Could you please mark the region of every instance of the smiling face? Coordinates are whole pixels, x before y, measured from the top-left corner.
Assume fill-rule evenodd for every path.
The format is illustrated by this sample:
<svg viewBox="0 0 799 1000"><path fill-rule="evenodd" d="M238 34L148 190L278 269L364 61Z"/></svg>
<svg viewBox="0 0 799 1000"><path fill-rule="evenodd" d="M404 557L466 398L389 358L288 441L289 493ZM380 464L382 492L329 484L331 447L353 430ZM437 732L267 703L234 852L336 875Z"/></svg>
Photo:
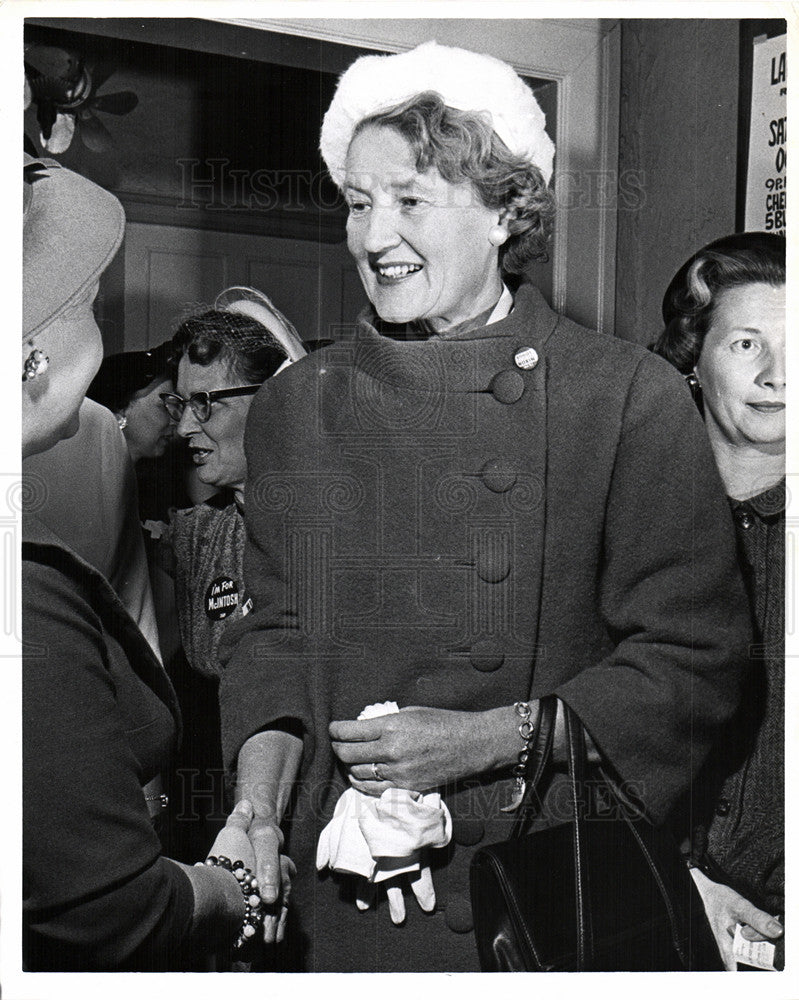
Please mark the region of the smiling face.
<svg viewBox="0 0 799 1000"><path fill-rule="evenodd" d="M141 458L155 458L163 455L174 435L174 426L160 398L160 393L175 391L170 378L158 377L143 389L136 392L124 410L127 423L123 432L132 458L135 463Z"/></svg>
<svg viewBox="0 0 799 1000"><path fill-rule="evenodd" d="M754 446L771 453L785 450L785 287L759 283L752 283L725 290L718 295L710 324L695 371L702 386L706 423L712 441L722 441L731 446Z"/></svg>
<svg viewBox="0 0 799 1000"><path fill-rule="evenodd" d="M239 492L243 491L247 468L244 447L244 429L253 396L241 396L217 400L212 403L210 418L204 423L199 423L188 404L177 426L177 434L187 440L200 482L219 488L228 487ZM225 362L218 359L207 365L194 364L185 355L180 359L176 389L177 393L187 399L194 393L242 386L241 378L230 372Z"/></svg>
<svg viewBox="0 0 799 1000"><path fill-rule="evenodd" d="M347 224L348 246L356 262L365 289L379 316L388 322L401 323L425 319L434 330L444 330L476 316L496 303L501 292L497 247L489 243L489 233L500 221L499 211L485 207L469 182L450 184L433 168L419 174L409 143L395 129L369 126L355 136L349 148L346 165L345 196L350 210Z"/></svg>

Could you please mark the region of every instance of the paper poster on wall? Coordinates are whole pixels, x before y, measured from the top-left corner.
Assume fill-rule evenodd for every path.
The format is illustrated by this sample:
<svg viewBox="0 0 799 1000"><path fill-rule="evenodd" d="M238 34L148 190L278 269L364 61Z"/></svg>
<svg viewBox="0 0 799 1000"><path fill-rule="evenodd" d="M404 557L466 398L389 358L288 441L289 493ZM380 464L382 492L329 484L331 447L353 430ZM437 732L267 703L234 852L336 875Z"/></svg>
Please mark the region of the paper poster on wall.
<svg viewBox="0 0 799 1000"><path fill-rule="evenodd" d="M786 160L787 134L787 119L786 34L774 37L755 39L753 48L751 109L746 192L745 227L746 231L763 230L784 235L786 220L787 181Z"/></svg>

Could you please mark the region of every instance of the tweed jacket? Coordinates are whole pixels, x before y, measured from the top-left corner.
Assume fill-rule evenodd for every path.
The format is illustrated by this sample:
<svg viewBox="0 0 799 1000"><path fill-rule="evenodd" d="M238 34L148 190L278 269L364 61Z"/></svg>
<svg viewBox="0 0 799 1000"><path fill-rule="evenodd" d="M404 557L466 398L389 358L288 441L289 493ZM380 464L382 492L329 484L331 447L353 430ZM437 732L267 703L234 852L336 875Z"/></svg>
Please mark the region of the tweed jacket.
<svg viewBox="0 0 799 1000"><path fill-rule="evenodd" d="M511 793L507 775L484 774L445 792L454 819L453 842L437 862L438 910L391 934L386 914L374 924L374 945L353 955L346 936L371 934L313 867L314 842L346 784L326 737L329 720L354 718L371 701L479 711L554 692L575 709L605 759L655 820L662 820L707 753L720 726L735 709L749 625L726 503L701 421L680 378L665 362L628 343L584 329L551 311L536 288L521 286L512 313L500 322L447 339L392 341L363 321L350 337L303 360L263 386L253 402L246 435L249 476L245 504L248 537L244 578L255 612L226 632L228 665L220 689L225 760L232 769L243 741L280 718L298 719L304 734L302 773L291 825L290 850L300 869L296 885L297 917L307 938L305 967L316 969L476 969L468 902L467 865L477 844L507 836L508 816L498 810Z"/></svg>

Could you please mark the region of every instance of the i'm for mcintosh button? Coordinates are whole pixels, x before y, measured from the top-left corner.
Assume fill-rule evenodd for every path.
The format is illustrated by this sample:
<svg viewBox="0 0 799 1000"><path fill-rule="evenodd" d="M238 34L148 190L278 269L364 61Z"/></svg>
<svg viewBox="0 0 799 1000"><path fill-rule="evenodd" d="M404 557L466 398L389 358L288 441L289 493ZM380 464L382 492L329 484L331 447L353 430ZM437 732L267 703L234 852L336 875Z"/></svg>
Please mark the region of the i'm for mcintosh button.
<svg viewBox="0 0 799 1000"><path fill-rule="evenodd" d="M205 614L212 620L222 620L231 614L239 604L239 587L235 580L227 576L219 576L211 582L206 591L204 600Z"/></svg>

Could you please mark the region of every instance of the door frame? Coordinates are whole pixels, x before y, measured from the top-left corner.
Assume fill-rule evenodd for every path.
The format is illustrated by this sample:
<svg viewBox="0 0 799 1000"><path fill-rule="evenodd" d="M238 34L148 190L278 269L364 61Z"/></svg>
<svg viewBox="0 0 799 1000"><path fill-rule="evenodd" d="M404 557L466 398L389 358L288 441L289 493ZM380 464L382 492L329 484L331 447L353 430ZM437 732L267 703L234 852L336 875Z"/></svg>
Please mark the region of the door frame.
<svg viewBox="0 0 799 1000"><path fill-rule="evenodd" d="M403 51L434 37L440 43L480 49L510 63L520 74L555 81L558 89L554 186L557 204L552 262L552 308L603 332L614 332L616 239L618 192L618 142L621 28L619 20L580 18L569 19L357 18L217 18L229 24L391 52Z"/></svg>

